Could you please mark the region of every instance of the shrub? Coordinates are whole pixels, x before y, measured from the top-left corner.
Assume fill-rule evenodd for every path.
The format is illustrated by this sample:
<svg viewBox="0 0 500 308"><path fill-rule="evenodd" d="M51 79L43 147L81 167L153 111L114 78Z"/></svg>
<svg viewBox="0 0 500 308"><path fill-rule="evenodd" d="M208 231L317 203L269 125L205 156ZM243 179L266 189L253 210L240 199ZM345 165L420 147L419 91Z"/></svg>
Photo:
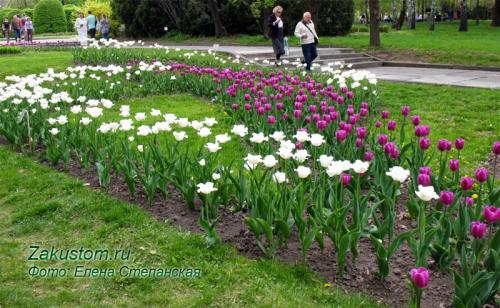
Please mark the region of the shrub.
<svg viewBox="0 0 500 308"><path fill-rule="evenodd" d="M14 54L18 54L22 52L22 48L18 46L0 46L0 55Z"/></svg>
<svg viewBox="0 0 500 308"><path fill-rule="evenodd" d="M75 5L69 4L68 5L64 5L63 8L65 15L67 23L67 31L69 32L73 32L74 30L74 24L76 19L79 12L82 11L82 8Z"/></svg>
<svg viewBox="0 0 500 308"><path fill-rule="evenodd" d="M41 0L35 7L34 14L34 24L36 29L38 33L50 33L65 32L67 29L67 24L65 14L60 0Z"/></svg>
<svg viewBox="0 0 500 308"><path fill-rule="evenodd" d="M33 18L34 10L35 9L29 8L25 8L27 9L23 9L22 11L25 15L31 17L29 18Z"/></svg>
<svg viewBox="0 0 500 308"><path fill-rule="evenodd" d="M0 10L0 16L3 22L3 18L8 18L10 22L11 21L14 15L20 14L24 13L22 9L14 8L5 8Z"/></svg>

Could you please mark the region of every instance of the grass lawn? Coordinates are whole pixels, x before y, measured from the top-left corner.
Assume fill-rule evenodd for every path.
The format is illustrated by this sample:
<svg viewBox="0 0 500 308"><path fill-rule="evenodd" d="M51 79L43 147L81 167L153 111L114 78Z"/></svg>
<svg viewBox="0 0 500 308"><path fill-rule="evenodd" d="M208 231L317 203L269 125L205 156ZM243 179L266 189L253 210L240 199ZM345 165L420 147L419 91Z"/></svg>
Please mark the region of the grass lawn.
<svg viewBox="0 0 500 308"><path fill-rule="evenodd" d="M24 52L20 54L4 56L0 56L0 79L10 75L26 75L34 73L40 73L45 71L49 68L53 68L59 70L63 70L67 67L72 65L72 56L71 52L49 51L34 51L30 52Z"/></svg>
<svg viewBox="0 0 500 308"><path fill-rule="evenodd" d="M481 21L479 26L475 26L475 21L470 20L469 25L469 32L458 32L458 22L444 22L436 24L435 32L429 32L426 23L417 23L416 30L404 29L400 31L391 30L387 33L381 33L382 48L374 50L369 50L369 32L352 33L346 36L328 37L320 37L321 45L326 46L349 47L364 51L372 52L377 55L384 56L390 59L409 61L471 65L493 66L500 67L500 28L491 27L489 21ZM195 38L183 35L176 35L163 38L164 43L213 43L226 44L231 43L245 45L270 45L270 41L266 39L261 35L254 36L242 35L217 39L213 38ZM293 46L298 45L298 39L289 34L290 44Z"/></svg>

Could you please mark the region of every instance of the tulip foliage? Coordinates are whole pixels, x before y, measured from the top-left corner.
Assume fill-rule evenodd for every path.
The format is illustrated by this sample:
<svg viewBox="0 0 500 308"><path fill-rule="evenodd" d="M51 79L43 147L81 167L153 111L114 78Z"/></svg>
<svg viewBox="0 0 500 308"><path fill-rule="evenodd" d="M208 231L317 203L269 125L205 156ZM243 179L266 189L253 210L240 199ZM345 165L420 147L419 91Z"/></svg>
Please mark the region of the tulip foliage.
<svg viewBox="0 0 500 308"><path fill-rule="evenodd" d="M460 168L460 151L466 143L460 137L454 143L442 139L436 143L437 157L431 154L430 128L405 105L398 116L378 109L375 76L365 71L333 69L325 75L304 75L297 71L271 71L254 69L252 63L211 52L180 52L158 47L155 57L133 50L113 48L106 49L91 48L74 51L77 61L92 64L67 68L63 73L50 70L43 74L24 77L10 76L0 83L0 134L27 153L42 148L41 155L55 165L61 163L67 166L72 158L78 160L84 168L95 169L102 187L108 187L113 175L120 174L132 195L136 194L139 186L147 195L150 206L159 197L168 198L168 185L175 187L183 197L189 210L200 212L199 221L210 246L218 242L217 225L222 211L245 211L245 222L265 256L272 257L294 237L300 240L304 262L314 243L324 250L328 240L335 249L338 272L341 276L350 260L354 263L360 253L359 242L365 239L373 244L381 279L389 275L391 258L403 244L408 245L413 253L416 267L408 273L413 305L418 306L433 273L428 270L432 259L439 270L450 271L451 264L458 261L462 267L453 271L455 286L454 304L465 307L481 305L491 300L499 286L500 260L499 256L500 190L495 184L494 174L480 167L473 176L466 175ZM225 109L231 130L215 135L213 131L219 123L215 118L191 119L153 109L149 113L135 112L119 102L124 96L136 97L185 92L208 98ZM234 139L247 155L228 163L218 153ZM397 231L399 212L416 220L418 227L404 232ZM500 142L493 145L495 159L500 153ZM119 107L119 116L109 116Z"/></svg>

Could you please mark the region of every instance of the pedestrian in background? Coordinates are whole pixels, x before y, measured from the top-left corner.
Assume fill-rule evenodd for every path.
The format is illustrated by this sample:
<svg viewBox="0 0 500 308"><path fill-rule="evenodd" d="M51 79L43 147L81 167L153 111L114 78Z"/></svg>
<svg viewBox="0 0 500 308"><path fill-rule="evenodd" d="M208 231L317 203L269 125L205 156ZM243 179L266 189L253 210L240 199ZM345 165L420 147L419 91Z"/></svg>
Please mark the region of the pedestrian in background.
<svg viewBox="0 0 500 308"><path fill-rule="evenodd" d="M2 32L4 37L7 41L8 44L10 41L10 31L11 27L8 18L4 18L2 25Z"/></svg>
<svg viewBox="0 0 500 308"><path fill-rule="evenodd" d="M311 72L311 68L312 62L318 57L317 48L317 44L319 43L319 39L316 33L315 27L309 12L304 12L302 21L297 23L294 33L296 37L300 38L300 40L304 57L304 61L306 64L306 70Z"/></svg>
<svg viewBox="0 0 500 308"><path fill-rule="evenodd" d="M104 14L103 14L101 19L100 21L101 33L103 38L107 41L109 41L110 24L109 21L108 17Z"/></svg>
<svg viewBox="0 0 500 308"><path fill-rule="evenodd" d="M273 14L269 16L268 22L269 32L269 36L272 40L272 44L275 55L276 56L275 65L279 66L281 63L280 57L285 54L284 39L284 27L282 17L283 9L280 5L273 8Z"/></svg>
<svg viewBox="0 0 500 308"><path fill-rule="evenodd" d="M25 41L33 43L33 37L34 27L30 17L27 17L26 21L24 25L25 35Z"/></svg>
<svg viewBox="0 0 500 308"><path fill-rule="evenodd" d="M86 19L87 23L87 27L88 35L90 38L95 39L97 24L97 20L96 16L93 15L91 11L88 11L88 15Z"/></svg>
<svg viewBox="0 0 500 308"><path fill-rule="evenodd" d="M78 18L76 19L75 23L75 27L78 33L80 43L83 47L87 45L87 33L88 35L87 26L87 21L84 17L84 13L80 13Z"/></svg>
<svg viewBox="0 0 500 308"><path fill-rule="evenodd" d="M11 24L12 30L14 31L15 37L16 42L20 41L21 37L21 31L20 24L21 22L20 17L19 19L17 15L14 15Z"/></svg>

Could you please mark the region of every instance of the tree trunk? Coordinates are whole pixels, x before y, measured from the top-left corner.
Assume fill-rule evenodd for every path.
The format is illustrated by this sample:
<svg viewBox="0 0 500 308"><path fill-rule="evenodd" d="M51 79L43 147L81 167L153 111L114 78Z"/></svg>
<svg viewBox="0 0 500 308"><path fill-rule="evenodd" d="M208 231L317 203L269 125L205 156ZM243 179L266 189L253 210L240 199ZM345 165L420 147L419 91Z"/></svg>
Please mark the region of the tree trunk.
<svg viewBox="0 0 500 308"><path fill-rule="evenodd" d="M399 30L401 29L404 22L406 16L406 12L407 0L402 0L402 6L398 20L397 27L396 29Z"/></svg>
<svg viewBox="0 0 500 308"><path fill-rule="evenodd" d="M480 20L479 11L479 0L476 0L476 25L479 25L479 18Z"/></svg>
<svg viewBox="0 0 500 308"><path fill-rule="evenodd" d="M211 13L214 24L215 30L215 36L218 37L224 36L226 33L225 27L224 29L220 16L217 0L208 0L208 6Z"/></svg>
<svg viewBox="0 0 500 308"><path fill-rule="evenodd" d="M416 15L415 0L410 0L410 9L408 18L409 28L414 30L416 26Z"/></svg>
<svg viewBox="0 0 500 308"><path fill-rule="evenodd" d="M495 27L500 27L500 0L496 0L495 3L494 7L492 11L492 23L491 25Z"/></svg>
<svg viewBox="0 0 500 308"><path fill-rule="evenodd" d="M429 25L429 29L430 31L434 31L435 27L435 19L434 21L435 10L436 0L432 0L431 3L431 10L428 16Z"/></svg>
<svg viewBox="0 0 500 308"><path fill-rule="evenodd" d="M379 16L380 12L379 7L379 0L369 0L370 22L370 47L380 47L381 45L380 35L379 20Z"/></svg>
<svg viewBox="0 0 500 308"><path fill-rule="evenodd" d="M395 30L397 27L397 22L398 18L397 13L397 0L392 0L391 14L392 16L392 26Z"/></svg>
<svg viewBox="0 0 500 308"><path fill-rule="evenodd" d="M370 19L369 13L369 9L368 11L369 6L368 1L370 0L365 0L365 7L364 5L365 10L366 22L367 24L370 23L371 17Z"/></svg>
<svg viewBox="0 0 500 308"><path fill-rule="evenodd" d="M467 21L467 0L461 0L461 4L460 23L459 31L463 32L467 32L468 28Z"/></svg>

